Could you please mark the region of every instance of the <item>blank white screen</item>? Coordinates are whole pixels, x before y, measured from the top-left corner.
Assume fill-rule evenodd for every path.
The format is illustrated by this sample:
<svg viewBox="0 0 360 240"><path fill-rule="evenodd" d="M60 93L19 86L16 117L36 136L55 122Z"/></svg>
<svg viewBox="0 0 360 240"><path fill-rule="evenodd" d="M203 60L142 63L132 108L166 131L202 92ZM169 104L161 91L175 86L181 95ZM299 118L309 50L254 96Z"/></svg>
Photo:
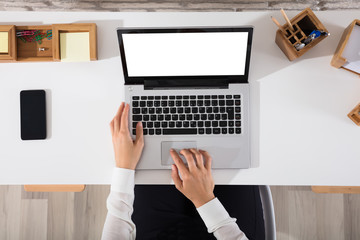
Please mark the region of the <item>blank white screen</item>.
<svg viewBox="0 0 360 240"><path fill-rule="evenodd" d="M248 32L206 32L204 33L155 33L123 34L124 45L128 74L129 77L156 76L202 76L217 75L244 75L246 58L248 36Z"/></svg>

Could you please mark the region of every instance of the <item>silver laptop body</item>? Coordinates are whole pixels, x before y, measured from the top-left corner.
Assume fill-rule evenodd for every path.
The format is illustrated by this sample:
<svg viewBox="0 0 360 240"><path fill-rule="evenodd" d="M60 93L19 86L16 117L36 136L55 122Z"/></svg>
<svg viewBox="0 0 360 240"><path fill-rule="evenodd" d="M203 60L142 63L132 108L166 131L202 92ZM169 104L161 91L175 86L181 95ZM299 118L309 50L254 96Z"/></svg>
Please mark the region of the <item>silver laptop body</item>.
<svg viewBox="0 0 360 240"><path fill-rule="evenodd" d="M129 126L131 134L135 139L135 126L138 121L143 121L145 143L143 153L137 169L170 169L173 162L169 153L171 147L178 151L184 148L194 148L206 150L212 157L212 168L249 168L251 161L250 155L249 86L248 79L253 27L179 27L177 28L118 28L117 31L125 83L125 101L131 105L129 120Z"/></svg>

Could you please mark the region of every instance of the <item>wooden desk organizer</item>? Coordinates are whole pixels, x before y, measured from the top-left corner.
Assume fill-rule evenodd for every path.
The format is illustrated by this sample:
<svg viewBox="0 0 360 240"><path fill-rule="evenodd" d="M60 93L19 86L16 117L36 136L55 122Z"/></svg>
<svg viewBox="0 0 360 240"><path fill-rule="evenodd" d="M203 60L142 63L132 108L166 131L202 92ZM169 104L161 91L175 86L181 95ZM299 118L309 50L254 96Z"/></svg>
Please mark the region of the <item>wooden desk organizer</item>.
<svg viewBox="0 0 360 240"><path fill-rule="evenodd" d="M359 126L360 126L360 104L358 104L348 115L348 116L353 122Z"/></svg>
<svg viewBox="0 0 360 240"><path fill-rule="evenodd" d="M81 23L77 24L59 24L35 26L26 26L4 25L0 25L0 31L9 33L9 53L0 53L0 62L16 62L39 61L51 62L52 61L61 61L60 50L60 33L67 32L89 32L89 41L90 60L97 60L97 28L95 23ZM24 42L16 37L16 31L20 31L23 30L41 30L43 31L52 30L52 39L43 38L40 46L37 42ZM39 51L39 48L45 48L47 51Z"/></svg>
<svg viewBox="0 0 360 240"><path fill-rule="evenodd" d="M347 63L347 59L345 59L342 55L346 45L347 45L349 39L352 31L355 25L360 25L360 21L359 19L355 19L344 31L333 57L331 61L331 65L337 68L342 68L346 70L354 73L359 75L360 77L360 73L355 72L343 67L344 64Z"/></svg>
<svg viewBox="0 0 360 240"><path fill-rule="evenodd" d="M288 58L291 61L301 56L306 52L312 48L326 37L324 34L315 39L300 50L295 49L295 45L301 42L308 37L313 30L318 30L328 32L324 25L323 25L310 8L307 8L293 18L290 21L295 31L292 31L288 25L288 24L283 25L283 27L287 32L286 36L279 28L276 33L275 42Z"/></svg>
<svg viewBox="0 0 360 240"><path fill-rule="evenodd" d="M3 60L9 61L18 59L17 58L17 52L16 37L16 33L15 26L13 25L0 25L0 32L7 32L8 34L8 52L6 53L0 53L0 61Z"/></svg>

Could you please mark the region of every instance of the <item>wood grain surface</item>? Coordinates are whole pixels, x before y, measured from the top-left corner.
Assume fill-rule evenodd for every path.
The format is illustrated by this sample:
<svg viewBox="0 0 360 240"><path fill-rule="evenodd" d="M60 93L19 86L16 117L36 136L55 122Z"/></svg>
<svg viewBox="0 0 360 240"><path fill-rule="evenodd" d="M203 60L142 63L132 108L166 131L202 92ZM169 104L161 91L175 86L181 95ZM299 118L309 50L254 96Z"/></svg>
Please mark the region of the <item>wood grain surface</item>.
<svg viewBox="0 0 360 240"><path fill-rule="evenodd" d="M360 194L336 194L332 193L324 194L313 193L310 186L303 187L299 186L275 186L271 188L273 196L276 217L277 237L278 240L316 239L320 240L324 239L331 240L351 240L360 239Z"/></svg>
<svg viewBox="0 0 360 240"><path fill-rule="evenodd" d="M356 0L350 1L344 0L340 1L334 0L324 0L320 1L316 0L297 1L273 0L268 1L264 0L177 0L136 0L132 1L126 0L54 0L50 1L46 0L5 0L0 2L0 11L147 11L151 12L160 11L223 11L231 12L236 11L278 10L282 8L286 10L302 10L309 6L313 10L360 9L360 2Z"/></svg>
<svg viewBox="0 0 360 240"><path fill-rule="evenodd" d="M62 192L38 193L28 193L23 190L23 186L0 186L0 240L38 240L42 239L57 240L96 240L100 239L107 211L106 202L110 189L109 185L88 185L83 192L76 193ZM277 236L279 240L306 240L310 239L345 240L360 239L360 194L318 194L311 191L311 187L273 186L272 191L276 216Z"/></svg>

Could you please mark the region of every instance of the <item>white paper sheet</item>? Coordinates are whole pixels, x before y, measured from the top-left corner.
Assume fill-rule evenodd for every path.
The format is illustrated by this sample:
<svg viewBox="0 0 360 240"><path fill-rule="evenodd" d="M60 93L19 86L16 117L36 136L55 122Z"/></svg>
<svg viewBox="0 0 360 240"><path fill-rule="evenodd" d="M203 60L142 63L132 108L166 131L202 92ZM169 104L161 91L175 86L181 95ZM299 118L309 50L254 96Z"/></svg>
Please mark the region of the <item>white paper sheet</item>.
<svg viewBox="0 0 360 240"><path fill-rule="evenodd" d="M352 31L347 44L344 49L342 57L343 56L346 60L347 58L347 63L343 65L343 67L356 72L360 73L360 27L359 25L355 25Z"/></svg>

